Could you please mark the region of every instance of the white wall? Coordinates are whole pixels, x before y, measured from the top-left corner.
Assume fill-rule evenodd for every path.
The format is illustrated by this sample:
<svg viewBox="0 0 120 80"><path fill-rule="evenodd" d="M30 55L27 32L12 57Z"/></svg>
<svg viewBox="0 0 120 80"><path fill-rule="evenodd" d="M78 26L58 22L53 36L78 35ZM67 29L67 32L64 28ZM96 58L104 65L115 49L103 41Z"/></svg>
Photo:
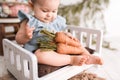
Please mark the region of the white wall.
<svg viewBox="0 0 120 80"><path fill-rule="evenodd" d="M107 32L107 34L113 36L120 36L120 0L110 0L110 3L108 7L105 12L105 21L107 29L108 34ZM83 1L81 0L61 0L61 3L66 5L71 4L77 3L79 1Z"/></svg>
<svg viewBox="0 0 120 80"><path fill-rule="evenodd" d="M81 0L61 0L61 4L67 5L72 4L83 1Z"/></svg>
<svg viewBox="0 0 120 80"><path fill-rule="evenodd" d="M107 28L108 34L109 35L116 36L120 36L120 0L110 0L110 3L107 9L106 8L105 16L105 20Z"/></svg>

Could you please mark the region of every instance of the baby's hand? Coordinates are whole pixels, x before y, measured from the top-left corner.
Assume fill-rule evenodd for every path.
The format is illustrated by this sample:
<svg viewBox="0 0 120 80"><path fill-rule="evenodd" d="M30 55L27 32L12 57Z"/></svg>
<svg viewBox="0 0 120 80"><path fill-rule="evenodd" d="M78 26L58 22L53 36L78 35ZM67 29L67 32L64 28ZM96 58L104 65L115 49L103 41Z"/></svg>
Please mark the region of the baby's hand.
<svg viewBox="0 0 120 80"><path fill-rule="evenodd" d="M26 33L25 31L25 37L29 38L30 40L33 36L33 32L35 28L36 27L31 27L27 24L26 23L25 29Z"/></svg>

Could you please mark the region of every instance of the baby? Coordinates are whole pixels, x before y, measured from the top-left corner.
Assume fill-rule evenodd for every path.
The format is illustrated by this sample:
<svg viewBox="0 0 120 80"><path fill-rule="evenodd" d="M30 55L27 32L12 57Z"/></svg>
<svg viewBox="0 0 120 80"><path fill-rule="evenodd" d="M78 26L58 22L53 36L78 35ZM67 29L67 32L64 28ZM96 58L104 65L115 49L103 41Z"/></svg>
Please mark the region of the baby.
<svg viewBox="0 0 120 80"><path fill-rule="evenodd" d="M35 54L38 60L38 63L45 64L53 66L57 66L72 65L76 65L80 66L84 64L98 64L102 65L102 61L99 57L91 55L84 47L84 53L79 53L82 55L72 55L60 54L54 51L41 51L38 45L37 44L37 40L38 38L42 38L45 36L39 32L44 29L45 29L49 31L54 32L54 33L59 32L64 30L66 26L66 20L62 17L58 15L57 14L60 1L61 0L32 0L28 2L30 3L29 4L34 13L34 15L27 14L21 11L19 11L18 15L21 21L20 28L16 35L16 39L17 43L25 45L24 46L24 48L30 51ZM78 40L67 33L64 33L67 35L71 37L75 40Z"/></svg>

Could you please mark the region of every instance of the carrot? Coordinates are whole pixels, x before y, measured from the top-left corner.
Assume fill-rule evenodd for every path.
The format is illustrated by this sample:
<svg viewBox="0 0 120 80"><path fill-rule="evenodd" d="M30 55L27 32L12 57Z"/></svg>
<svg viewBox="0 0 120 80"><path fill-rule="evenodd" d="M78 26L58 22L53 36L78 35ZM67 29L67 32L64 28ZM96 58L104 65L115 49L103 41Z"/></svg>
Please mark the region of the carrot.
<svg viewBox="0 0 120 80"><path fill-rule="evenodd" d="M55 34L50 32L46 30L43 30L40 32L46 35L46 38L45 36L43 40L43 38L38 40L39 46L39 48L43 50L43 51L48 50L54 50L59 53L62 54L84 54L82 53L87 54L88 54L88 52L84 47L80 45L80 42L74 39L73 39L67 35L63 32L58 32Z"/></svg>
<svg viewBox="0 0 120 80"><path fill-rule="evenodd" d="M55 41L59 43L62 43L70 45L75 47L79 47L80 46L80 42L73 39L68 36L63 32L57 32L55 35Z"/></svg>
<svg viewBox="0 0 120 80"><path fill-rule="evenodd" d="M85 53L85 51L84 47L76 47L68 45L62 43L58 43L57 46L57 50L55 51L61 54L81 54Z"/></svg>

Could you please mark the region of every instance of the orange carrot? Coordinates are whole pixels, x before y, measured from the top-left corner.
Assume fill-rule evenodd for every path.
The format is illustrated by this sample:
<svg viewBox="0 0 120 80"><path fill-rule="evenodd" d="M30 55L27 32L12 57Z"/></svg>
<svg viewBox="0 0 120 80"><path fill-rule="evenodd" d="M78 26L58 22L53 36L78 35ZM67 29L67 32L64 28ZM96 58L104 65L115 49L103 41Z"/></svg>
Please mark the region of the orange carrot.
<svg viewBox="0 0 120 80"><path fill-rule="evenodd" d="M56 51L61 54L83 54L83 53L87 54L87 52L86 52L84 47L76 47L68 45L62 43L58 43L57 46L57 50Z"/></svg>
<svg viewBox="0 0 120 80"><path fill-rule="evenodd" d="M63 32L57 32L55 35L55 41L58 43L62 43L70 45L75 47L79 47L80 46L80 42L73 39L68 36Z"/></svg>
<svg viewBox="0 0 120 80"><path fill-rule="evenodd" d="M45 40L41 40L39 41L40 45L40 49L44 48L43 49L43 50L47 50L45 49L49 50L47 49L54 50L59 53L62 54L89 54L89 52L80 44L79 40L78 40L75 38L72 39L72 37L67 35L63 32L58 32L55 34L50 32L46 30L42 30L44 31L41 31L41 33L46 34L48 38L47 37L47 41L45 41L46 39L45 37ZM50 44L53 43L52 45ZM54 40L56 41L53 41Z"/></svg>

